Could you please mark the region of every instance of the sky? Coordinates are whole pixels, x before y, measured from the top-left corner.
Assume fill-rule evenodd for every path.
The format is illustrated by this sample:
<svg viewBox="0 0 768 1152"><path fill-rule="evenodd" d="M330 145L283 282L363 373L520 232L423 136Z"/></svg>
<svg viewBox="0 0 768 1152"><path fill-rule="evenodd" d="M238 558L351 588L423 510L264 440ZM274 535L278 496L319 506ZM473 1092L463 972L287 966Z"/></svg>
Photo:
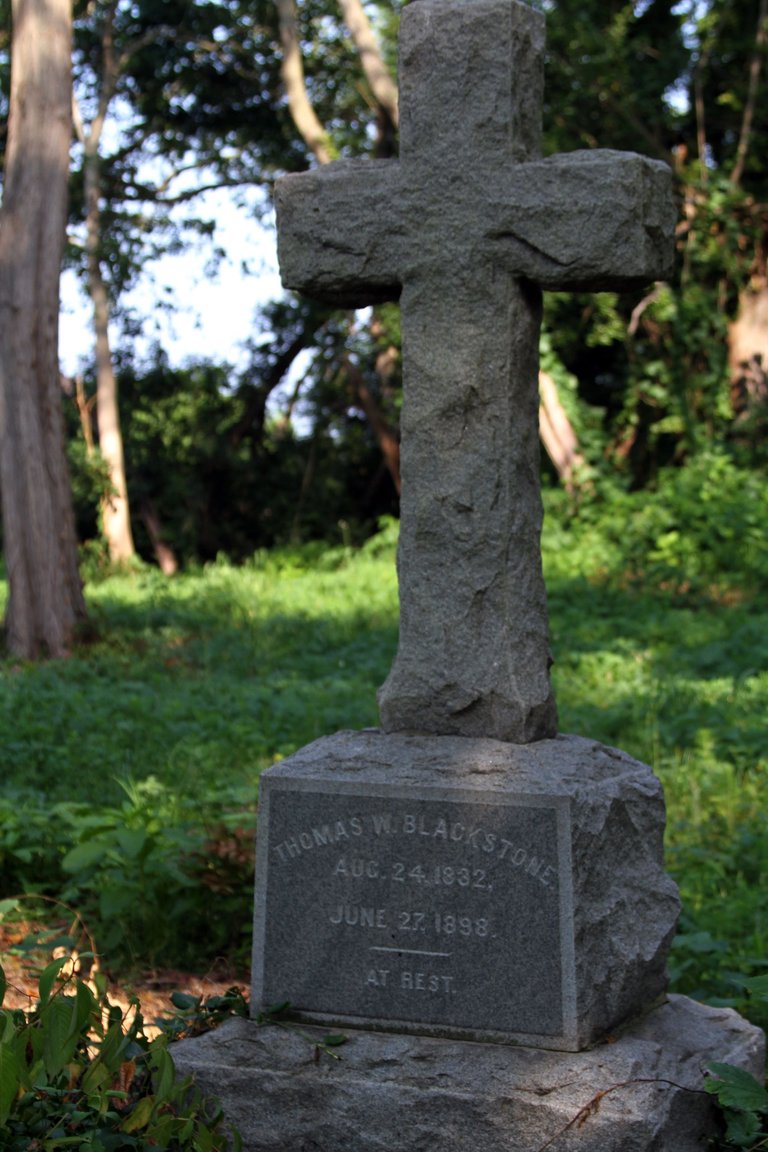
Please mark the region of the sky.
<svg viewBox="0 0 768 1152"><path fill-rule="evenodd" d="M215 243L228 254L214 274L209 271L211 243L179 255L164 257L152 263L136 287L124 299L144 320L144 336L134 344L138 355L146 353L154 342L159 340L173 366L181 366L186 360L206 358L243 367L247 359L241 345L259 332L254 317L259 305L283 295L277 267L273 214L258 222L246 209L238 207L232 193L226 190L207 194L204 208L216 221ZM93 342L89 306L75 273L68 270L63 273L61 288L60 357L62 372L74 376L91 356ZM171 315L157 306L162 299L172 299L176 307Z"/></svg>

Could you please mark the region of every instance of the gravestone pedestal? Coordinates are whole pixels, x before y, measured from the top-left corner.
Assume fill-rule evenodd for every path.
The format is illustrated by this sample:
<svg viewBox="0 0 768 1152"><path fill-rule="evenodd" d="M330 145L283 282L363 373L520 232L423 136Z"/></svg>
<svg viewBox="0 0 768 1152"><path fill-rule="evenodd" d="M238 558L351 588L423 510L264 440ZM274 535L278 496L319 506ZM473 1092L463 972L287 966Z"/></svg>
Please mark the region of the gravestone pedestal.
<svg viewBox="0 0 768 1152"><path fill-rule="evenodd" d="M679 908L676 887L663 871L664 804L659 783L647 767L618 751L572 735L525 745L463 737L386 734L375 730L337 734L317 741L261 776L252 1001L255 1011L287 1000L297 1018L317 1023L506 1042L573 1051L585 1048L659 1000L666 990L665 963Z"/></svg>
<svg viewBox="0 0 768 1152"><path fill-rule="evenodd" d="M764 1066L763 1034L731 1010L707 1007L675 995L611 1042L577 1054L501 1045L351 1031L336 1060L317 1054L313 1043L322 1040L323 1030L306 1025L299 1031L234 1018L209 1034L174 1045L173 1054L180 1073L193 1073L201 1089L219 1097L227 1117L242 1133L245 1152L468 1152L668 1152L704 1152L719 1126L712 1097L703 1090L703 1069L709 1061L729 1062L760 1076Z"/></svg>

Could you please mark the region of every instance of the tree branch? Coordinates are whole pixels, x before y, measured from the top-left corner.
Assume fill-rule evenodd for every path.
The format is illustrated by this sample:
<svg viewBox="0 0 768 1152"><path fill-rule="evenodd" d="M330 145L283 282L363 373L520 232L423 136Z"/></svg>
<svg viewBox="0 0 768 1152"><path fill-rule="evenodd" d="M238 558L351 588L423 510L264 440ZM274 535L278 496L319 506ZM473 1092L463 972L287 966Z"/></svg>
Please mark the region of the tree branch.
<svg viewBox="0 0 768 1152"><path fill-rule="evenodd" d="M763 56L768 34L768 0L761 0L759 10L754 50L750 65L747 101L744 110L736 157L736 162L730 180L734 186L738 186L742 177L749 146Z"/></svg>
<svg viewBox="0 0 768 1152"><path fill-rule="evenodd" d="M255 373L259 379L259 383L248 388L243 412L230 437L230 443L236 449L250 431L257 444L262 439L268 398L278 386L299 354L310 346L317 332L326 322L325 318L313 313L311 317L302 323L298 331L286 346L279 351L274 360L268 367L259 367ZM295 397L299 393L300 382L296 384Z"/></svg>
<svg viewBox="0 0 768 1152"><path fill-rule="evenodd" d="M188 189L172 195L167 195L158 194L156 190L147 185L134 184L130 195L127 191L123 197L125 201L143 202L148 200L160 205L171 206L189 202L206 192L226 188L234 188L246 186L267 186L272 182L267 178L257 178L251 174L235 178L223 178Z"/></svg>
<svg viewBox="0 0 768 1152"><path fill-rule="evenodd" d="M87 154L93 157L97 154L109 106L116 90L118 74L114 49L113 30L118 0L111 0L106 11L102 36L102 45L103 61L102 82L98 97L97 109L87 133L84 133L83 143Z"/></svg>
<svg viewBox="0 0 768 1152"><path fill-rule="evenodd" d="M120 54L116 59L115 64L116 75L120 75L131 58L145 47L163 38L173 39L177 34L178 30L169 25L158 25L151 28L131 42Z"/></svg>

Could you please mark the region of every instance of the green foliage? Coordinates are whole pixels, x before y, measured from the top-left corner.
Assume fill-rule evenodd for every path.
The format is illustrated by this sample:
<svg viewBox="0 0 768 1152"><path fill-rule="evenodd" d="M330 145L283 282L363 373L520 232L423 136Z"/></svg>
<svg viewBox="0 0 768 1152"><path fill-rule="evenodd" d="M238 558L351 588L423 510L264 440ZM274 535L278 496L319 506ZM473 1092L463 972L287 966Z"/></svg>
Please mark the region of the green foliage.
<svg viewBox="0 0 768 1152"><path fill-rule="evenodd" d="M54 1152L70 1147L95 1152L126 1152L130 1149L170 1148L192 1152L222 1152L229 1139L236 1150L242 1145L238 1134L225 1126L219 1106L203 1098L190 1079L177 1077L166 1034L149 1041L137 1001L127 1013L107 999L105 978L97 972L89 983L73 974L71 961L66 956L51 962L39 976L39 1001L29 1012L2 1007L6 990L5 977L0 967L0 1143L5 1152L26 1152L31 1148Z"/></svg>
<svg viewBox="0 0 768 1152"><path fill-rule="evenodd" d="M72 491L72 497L77 516L76 528L78 537L81 541L91 540L96 541L100 532L99 507L102 500L113 491L110 478L108 466L97 449L89 454L82 436L70 436L67 445L67 453Z"/></svg>
<svg viewBox="0 0 768 1152"><path fill-rule="evenodd" d="M758 337L750 354L758 358L752 391L732 382L728 354L729 329L747 292L765 291L767 230L765 120L754 113L766 102L766 45L758 45L759 0L709 0L705 4L678 5L662 0L641 4L547 0L549 53L546 85L545 134L547 151L567 151L578 146L634 149L674 164L678 210L676 271L669 281L620 298L614 294L561 296L544 300L551 352L577 380L579 405L596 410L609 441L611 463L626 472L637 489L652 483L661 467L727 442L747 466L765 460L766 392ZM586 447L593 466L602 458Z"/></svg>
<svg viewBox="0 0 768 1152"><path fill-rule="evenodd" d="M225 954L242 960L249 934L250 905L246 895L253 868L254 817L245 808L223 816L222 826L213 828L214 812L222 813L221 799L210 809L176 796L152 778L126 787L127 800L117 808L104 807L96 813L81 809L72 825L74 843L60 862L65 877L62 898L79 909L98 934L100 948L124 962L189 962Z"/></svg>
<svg viewBox="0 0 768 1152"><path fill-rule="evenodd" d="M342 1034L335 1033L327 1034L318 1038L305 1033L301 1028L292 1018L291 1004L286 1001L269 1007L258 1014L257 1023L265 1025L274 1025L299 1034L314 1048L316 1061L323 1054L337 1060L341 1058L336 1049L346 1043L347 1037Z"/></svg>
<svg viewBox="0 0 768 1152"><path fill-rule="evenodd" d="M722 1112L726 1127L725 1138L729 1148L752 1150L756 1152L768 1144L768 1123L765 1119L768 1115L768 1090L746 1071L726 1063L712 1062L706 1066L710 1076L705 1083L706 1090L715 1096Z"/></svg>
<svg viewBox="0 0 768 1152"><path fill-rule="evenodd" d="M115 304L132 285L150 260L165 252L179 252L190 240L213 235L213 221L190 210L196 187L260 185L273 176L277 164L287 170L301 165L302 153L292 141L281 106L276 9L272 5L143 0L139 3L75 5L74 84L87 130L97 117L100 100L109 120L98 153L102 195L99 248L102 271ZM74 228L83 228L86 150L75 144L70 197ZM69 254L72 264L87 279L85 246L73 243ZM116 63L111 75L106 65L103 38L107 27ZM180 187L179 173L186 175L186 185ZM129 330L132 318L122 315Z"/></svg>
<svg viewBox="0 0 768 1152"><path fill-rule="evenodd" d="M652 0L643 4L628 4L623 0L547 0L548 67L545 94L545 132L548 151L567 151L577 147L609 147L643 152L665 159L669 144L670 116L664 97L686 66L689 56L683 41L683 11L668 0Z"/></svg>
<svg viewBox="0 0 768 1152"><path fill-rule="evenodd" d="M284 328L280 336L252 348L252 363L237 375L228 366L199 361L174 370L158 350L150 362L139 365L124 360L117 373L134 540L142 558L153 561L155 532L183 565L212 561L221 554L241 562L263 547L316 540L360 543L374 531L377 517L398 510L394 487L383 470L372 433L344 390L339 390L338 364L328 363L329 386L306 400L301 419L312 413L312 435L297 437L288 419L267 413L267 401L280 380L284 358L310 340L316 327L322 323L319 311L300 307L274 310ZM109 489L99 454L86 455L74 403L68 409L73 493L87 576L97 577L110 569L100 537L99 502ZM340 329L323 315L329 328L326 351L328 357L351 354L345 343L335 344ZM399 392L391 382L388 413L396 426ZM390 332L398 316L390 314L377 343L394 340Z"/></svg>
<svg viewBox="0 0 768 1152"><path fill-rule="evenodd" d="M389 573L373 555L374 545L351 562L346 548L319 558L317 546L261 555L240 571L223 562L172 583L147 570L102 581L90 590L92 609L99 614L103 638L79 650L69 661L41 666L1 665L0 719L6 771L0 801L0 899L25 892L62 897L86 914L100 945L119 963L201 964L222 956L235 963L246 962L251 920L254 811L259 770L325 732L346 726L352 716L375 723L375 691L395 645L393 527L378 548L390 553Z"/></svg>
<svg viewBox="0 0 768 1152"><path fill-rule="evenodd" d="M715 450L702 451L684 468L664 468L651 488L630 494L615 484L602 483L592 502L587 493L577 513L586 526L597 523L602 547L607 548L613 558L612 580L671 591L716 596L729 590L756 591L768 583L768 540L764 531L768 518L768 486L762 472L737 466L729 454Z"/></svg>
<svg viewBox="0 0 768 1152"><path fill-rule="evenodd" d="M221 995L205 997L195 996L188 993L176 992L171 995L172 1012L167 1013L155 1022L162 1032L173 1041L199 1035L212 1029L231 1016L248 1017L248 1006L239 988L233 987Z"/></svg>
<svg viewBox="0 0 768 1152"><path fill-rule="evenodd" d="M764 1027L768 1022L766 1004L747 991L748 981L764 974L768 960L768 937L763 877L768 869L768 822L764 802L767 768L763 719L768 711L768 648L764 600L755 597L766 585L765 561L748 561L748 579L741 576L740 559L752 555L748 540L715 545L711 555L700 516L710 517L709 531L731 519L735 525L760 494L749 488L739 496L738 482L719 477L725 496L720 519L715 498L705 500L702 513L694 507L694 488L686 489L687 513L678 522L684 545L689 532L698 545L683 546L684 566L672 550L663 562L646 563L644 580L632 579L628 558L642 557L647 505L675 516L675 487L659 485L658 506L648 495L601 492L600 499L569 506L560 493L548 492L544 547L555 663L553 671L562 730L578 732L626 749L653 767L664 783L668 809L667 862L682 891L684 914L670 964L674 989L700 998L734 1006Z"/></svg>
<svg viewBox="0 0 768 1152"><path fill-rule="evenodd" d="M184 798L151 777L123 786L127 797L117 806L62 802L51 806L34 799L0 801L0 894L9 897L16 893L59 899L79 910L98 936L99 946L125 967L140 963L194 965L225 957L232 963L245 963L250 939L251 895L255 817L252 796L238 798L231 789L210 798Z"/></svg>

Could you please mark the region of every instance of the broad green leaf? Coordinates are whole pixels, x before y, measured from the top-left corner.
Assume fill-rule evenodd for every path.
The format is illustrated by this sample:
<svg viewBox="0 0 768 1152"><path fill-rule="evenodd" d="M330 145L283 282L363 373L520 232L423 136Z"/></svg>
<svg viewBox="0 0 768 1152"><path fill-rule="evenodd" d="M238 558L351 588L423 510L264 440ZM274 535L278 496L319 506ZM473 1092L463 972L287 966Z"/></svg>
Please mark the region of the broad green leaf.
<svg viewBox="0 0 768 1152"><path fill-rule="evenodd" d="M184 993L176 991L172 993L170 998L173 1005L181 1010L189 1010L198 1007L200 1003L200 998Z"/></svg>
<svg viewBox="0 0 768 1152"><path fill-rule="evenodd" d="M215 1145L213 1132L204 1124L199 1124L197 1130L193 1144L194 1152L213 1152Z"/></svg>
<svg viewBox="0 0 768 1152"><path fill-rule="evenodd" d="M706 1090L715 1095L723 1107L738 1109L747 1112L768 1112L768 1090L762 1085L747 1071L726 1063L713 1062L706 1065L707 1069L714 1076L705 1082Z"/></svg>
<svg viewBox="0 0 768 1152"><path fill-rule="evenodd" d="M95 996L91 990L82 980L78 980L76 987L76 1009L77 1013L75 1026L78 1032L82 1032L90 1018L98 1011L98 1007Z"/></svg>
<svg viewBox="0 0 768 1152"><path fill-rule="evenodd" d="M131 858L135 858L139 856L146 845L147 839L147 832L143 829L130 829L122 828L117 833L117 840L120 847L127 856Z"/></svg>
<svg viewBox="0 0 768 1152"><path fill-rule="evenodd" d="M124 1034L119 1024L111 1024L100 1044L99 1057L113 1074L118 1071L122 1062L129 1039Z"/></svg>
<svg viewBox="0 0 768 1152"><path fill-rule="evenodd" d="M757 999L768 1002L768 974L750 978L743 980L743 985L750 994Z"/></svg>
<svg viewBox="0 0 768 1152"><path fill-rule="evenodd" d="M167 1148L171 1141L174 1135L174 1130L177 1123L176 1118L172 1113L165 1113L150 1125L147 1134L147 1138L152 1141L152 1146L156 1146L160 1148Z"/></svg>
<svg viewBox="0 0 768 1152"><path fill-rule="evenodd" d="M65 872L76 873L90 867L102 859L107 854L108 845L98 840L91 840L79 844L66 853L62 860L61 865Z"/></svg>
<svg viewBox="0 0 768 1152"><path fill-rule="evenodd" d="M13 1042L17 1029L13 1014L10 1010L4 1009L0 1009L0 1044L10 1044Z"/></svg>
<svg viewBox="0 0 768 1152"><path fill-rule="evenodd" d="M17 910L19 902L17 898L9 898L7 899L0 900L0 920L4 919L5 916L10 913Z"/></svg>
<svg viewBox="0 0 768 1152"><path fill-rule="evenodd" d="M48 1005L45 1012L43 1059L48 1076L52 1079L69 1063L74 1053L77 1041L77 1032L72 1029L73 1016L76 1022L77 1004L75 997L55 997Z"/></svg>
<svg viewBox="0 0 768 1152"><path fill-rule="evenodd" d="M46 938L46 948L51 952L60 948L64 948L71 952L77 945L77 940L67 933L50 939Z"/></svg>
<svg viewBox="0 0 768 1152"><path fill-rule="evenodd" d="M57 959L48 964L39 978L39 993L40 1003L43 1007L48 1003L52 989L62 969L69 961L69 957L64 956Z"/></svg>
<svg viewBox="0 0 768 1152"><path fill-rule="evenodd" d="M99 1093L103 1088L111 1083L113 1078L113 1074L105 1065L99 1057L91 1062L83 1076L82 1083L82 1090L87 1095L94 1093Z"/></svg>
<svg viewBox="0 0 768 1152"><path fill-rule="evenodd" d="M754 1112L734 1111L724 1107L723 1112L726 1122L726 1136L728 1143L738 1148L751 1149L757 1138L760 1134L761 1125L757 1116Z"/></svg>
<svg viewBox="0 0 768 1152"><path fill-rule="evenodd" d="M170 1053L163 1047L154 1052L157 1075L155 1085L155 1095L158 1103L164 1103L172 1096L175 1082L175 1067Z"/></svg>
<svg viewBox="0 0 768 1152"><path fill-rule="evenodd" d="M17 1094L20 1085L18 1056L10 1044L0 1044L0 1130L5 1123Z"/></svg>
<svg viewBox="0 0 768 1152"><path fill-rule="evenodd" d="M130 1114L120 1126L120 1130L126 1133L137 1131L147 1126L151 1119L155 1104L155 1100L154 1096L146 1096L140 1100Z"/></svg>

